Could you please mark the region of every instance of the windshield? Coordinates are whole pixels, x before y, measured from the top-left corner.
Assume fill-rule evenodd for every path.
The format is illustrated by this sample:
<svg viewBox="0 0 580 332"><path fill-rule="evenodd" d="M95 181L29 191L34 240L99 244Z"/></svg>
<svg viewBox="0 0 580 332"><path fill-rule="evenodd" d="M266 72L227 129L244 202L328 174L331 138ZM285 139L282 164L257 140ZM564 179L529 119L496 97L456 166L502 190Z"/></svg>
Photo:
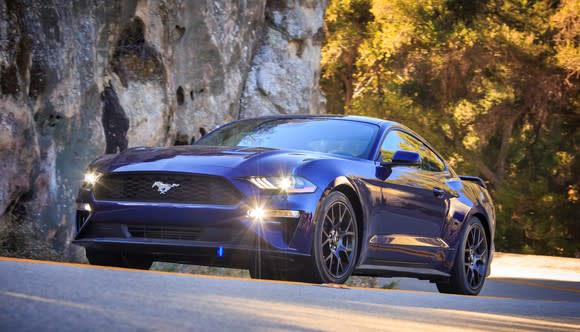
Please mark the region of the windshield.
<svg viewBox="0 0 580 332"><path fill-rule="evenodd" d="M271 148L314 151L368 159L372 146L379 128L377 125L361 122L337 119L319 118L294 118L292 119L249 119L236 122L217 129L196 143L200 145L225 146L262 147Z"/></svg>

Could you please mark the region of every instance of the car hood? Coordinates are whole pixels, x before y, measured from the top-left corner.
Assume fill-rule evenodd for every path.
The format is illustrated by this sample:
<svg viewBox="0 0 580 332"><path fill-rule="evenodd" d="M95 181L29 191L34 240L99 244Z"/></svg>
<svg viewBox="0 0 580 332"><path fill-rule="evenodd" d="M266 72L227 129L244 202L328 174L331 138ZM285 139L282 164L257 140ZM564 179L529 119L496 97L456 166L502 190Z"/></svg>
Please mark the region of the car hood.
<svg viewBox="0 0 580 332"><path fill-rule="evenodd" d="M308 152L263 148L199 146L194 145L163 148L132 148L123 153L116 155L106 155L92 162L91 168L105 173L119 172L170 171L226 175L235 171L236 176L255 175L270 175L291 170L301 164L314 160L338 158L330 155Z"/></svg>

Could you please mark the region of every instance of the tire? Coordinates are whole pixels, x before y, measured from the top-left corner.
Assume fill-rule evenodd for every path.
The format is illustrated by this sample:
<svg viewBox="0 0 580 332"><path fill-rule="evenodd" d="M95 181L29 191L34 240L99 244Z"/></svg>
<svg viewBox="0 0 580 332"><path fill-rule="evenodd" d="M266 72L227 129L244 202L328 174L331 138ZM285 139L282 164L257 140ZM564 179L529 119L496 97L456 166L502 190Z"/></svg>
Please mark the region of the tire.
<svg viewBox="0 0 580 332"><path fill-rule="evenodd" d="M467 295L478 295L484 285L487 272L489 256L488 242L486 232L479 218L473 217L469 221L463 234L461 242L457 250L456 256L453 268L448 282L441 282L437 283L437 287L440 293L445 293Z"/></svg>
<svg viewBox="0 0 580 332"><path fill-rule="evenodd" d="M86 249L86 256L90 264L93 265L108 266L112 267L129 268L148 270L152 266L153 260L150 258L144 256L134 255L129 255L111 252L101 251L90 249Z"/></svg>
<svg viewBox="0 0 580 332"><path fill-rule="evenodd" d="M349 200L343 193L336 191L331 193L321 201L317 215L313 242L312 255L305 265L301 279L308 282L319 283L331 283L342 284L349 278L355 267L358 256L358 222L353 208Z"/></svg>

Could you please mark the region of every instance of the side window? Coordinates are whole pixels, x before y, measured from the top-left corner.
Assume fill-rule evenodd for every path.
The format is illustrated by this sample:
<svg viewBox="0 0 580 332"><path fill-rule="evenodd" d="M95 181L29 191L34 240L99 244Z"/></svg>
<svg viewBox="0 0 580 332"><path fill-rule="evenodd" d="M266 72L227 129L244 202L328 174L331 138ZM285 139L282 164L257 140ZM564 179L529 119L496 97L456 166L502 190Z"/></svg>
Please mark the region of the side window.
<svg viewBox="0 0 580 332"><path fill-rule="evenodd" d="M443 161L430 149L426 146L422 154L421 152L422 163L421 168L428 171L441 172L445 170L445 165Z"/></svg>
<svg viewBox="0 0 580 332"><path fill-rule="evenodd" d="M395 152L399 150L416 152L420 155L422 162L421 169L429 171L440 172L445 170L445 163L431 150L420 141L412 136L406 133L397 130L393 130L387 134L387 135L381 146L381 157L383 162L391 162Z"/></svg>

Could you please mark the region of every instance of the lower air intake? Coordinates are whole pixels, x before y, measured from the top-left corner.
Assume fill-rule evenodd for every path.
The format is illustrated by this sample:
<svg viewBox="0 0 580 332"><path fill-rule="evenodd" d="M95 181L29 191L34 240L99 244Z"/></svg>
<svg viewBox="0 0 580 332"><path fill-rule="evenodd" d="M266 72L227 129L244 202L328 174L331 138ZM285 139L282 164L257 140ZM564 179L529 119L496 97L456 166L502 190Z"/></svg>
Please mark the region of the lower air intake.
<svg viewBox="0 0 580 332"><path fill-rule="evenodd" d="M131 236L135 238L152 239L184 240L194 241L199 240L201 232L197 229L176 227L163 227L141 226L128 226L128 230Z"/></svg>

